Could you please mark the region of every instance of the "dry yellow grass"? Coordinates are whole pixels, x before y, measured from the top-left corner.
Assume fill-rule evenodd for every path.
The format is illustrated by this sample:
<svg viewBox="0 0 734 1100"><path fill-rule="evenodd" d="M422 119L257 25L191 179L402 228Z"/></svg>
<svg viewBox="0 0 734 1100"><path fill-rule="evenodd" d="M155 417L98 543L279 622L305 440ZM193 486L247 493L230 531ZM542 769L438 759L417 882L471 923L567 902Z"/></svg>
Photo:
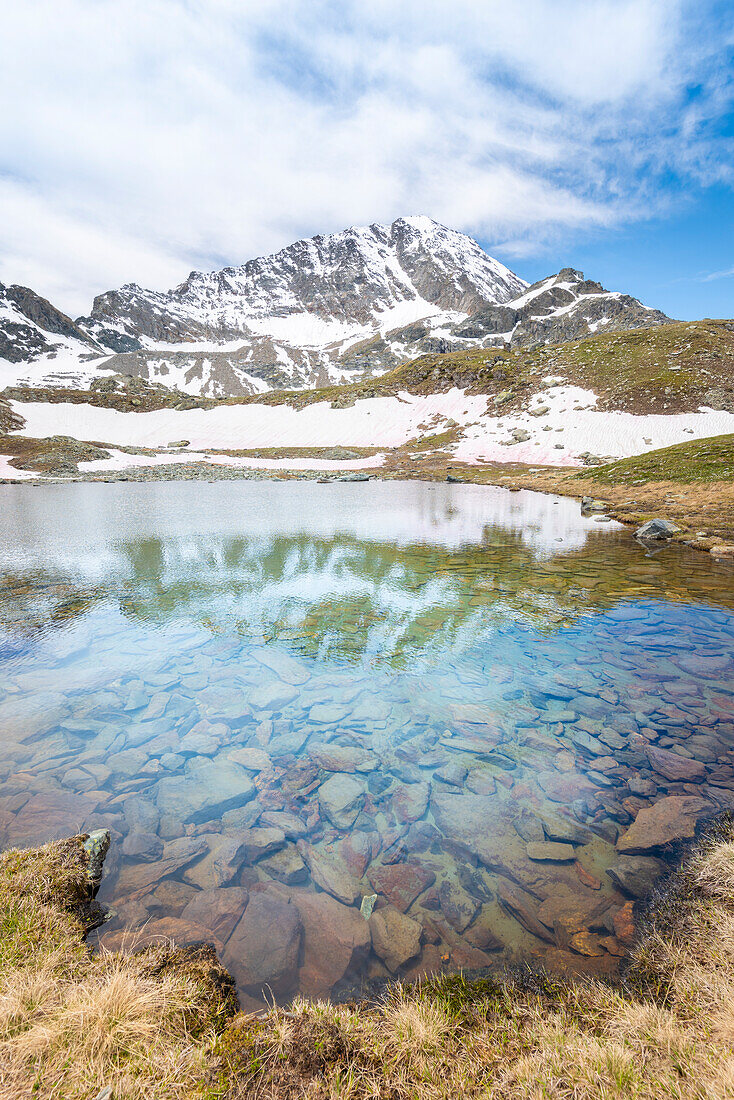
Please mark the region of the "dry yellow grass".
<svg viewBox="0 0 734 1100"><path fill-rule="evenodd" d="M711 829L648 909L622 985L613 987L594 981L559 981L528 973L469 982L460 975L410 987L394 986L379 1003L342 1005L298 1000L287 1010L274 1008L263 1016L234 1015L230 987L211 950L177 950L169 945L131 955L89 954L83 946L84 864L79 840L0 858L0 1099L92 1100L103 1086L111 1086L113 1100L288 1100L354 1100L470 1097L485 1100L659 1100L723 1100L734 1095L734 826L729 820Z"/></svg>

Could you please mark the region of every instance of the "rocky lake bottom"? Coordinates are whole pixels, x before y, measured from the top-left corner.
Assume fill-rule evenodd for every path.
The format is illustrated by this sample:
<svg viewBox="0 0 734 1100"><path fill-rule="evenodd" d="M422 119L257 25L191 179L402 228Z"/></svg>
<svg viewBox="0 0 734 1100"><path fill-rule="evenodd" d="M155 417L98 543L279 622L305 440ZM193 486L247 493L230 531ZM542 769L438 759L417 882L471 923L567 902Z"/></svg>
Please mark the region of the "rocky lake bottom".
<svg viewBox="0 0 734 1100"><path fill-rule="evenodd" d="M212 941L236 979L245 1008L272 998L353 996L387 979L532 961L563 971L615 974L633 931L633 905L664 874L672 843L691 836L697 822L734 805L734 570L679 546L645 547L617 524L582 515L573 500L481 486L375 481L367 483L130 483L0 487L0 844L24 847L86 829L107 827L113 838L100 897L111 918L91 939L112 949L171 937L181 943Z"/></svg>

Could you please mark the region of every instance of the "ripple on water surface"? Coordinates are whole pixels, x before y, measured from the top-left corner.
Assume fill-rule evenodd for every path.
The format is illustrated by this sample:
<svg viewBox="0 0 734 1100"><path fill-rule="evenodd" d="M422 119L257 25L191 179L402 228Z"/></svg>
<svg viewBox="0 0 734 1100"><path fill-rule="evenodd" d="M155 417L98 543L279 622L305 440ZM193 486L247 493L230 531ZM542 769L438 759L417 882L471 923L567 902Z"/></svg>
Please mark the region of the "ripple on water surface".
<svg viewBox="0 0 734 1100"><path fill-rule="evenodd" d="M181 942L213 939L248 1005L263 993L342 996L386 978L538 958L555 967L613 973L630 937L632 903L661 875L670 841L690 836L697 821L734 801L734 575L705 556L670 546L651 554L618 526L581 518L573 501L485 487L412 483L331 484L240 482L3 487L0 515L0 767L0 838L5 847L28 845L104 824L114 835L100 898L115 912L99 938L110 947L172 936Z"/></svg>

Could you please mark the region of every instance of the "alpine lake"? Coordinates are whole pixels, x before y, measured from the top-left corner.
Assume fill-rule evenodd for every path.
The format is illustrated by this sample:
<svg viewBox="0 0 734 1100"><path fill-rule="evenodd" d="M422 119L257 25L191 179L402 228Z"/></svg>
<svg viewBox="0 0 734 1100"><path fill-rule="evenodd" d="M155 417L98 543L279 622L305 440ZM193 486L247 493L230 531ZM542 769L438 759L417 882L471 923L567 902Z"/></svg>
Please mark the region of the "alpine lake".
<svg viewBox="0 0 734 1100"><path fill-rule="evenodd" d="M389 979L525 963L613 977L633 934L633 908L666 872L666 861L700 821L734 805L734 570L679 546L644 547L616 523L582 517L576 501L478 485L370 481L366 483L295 481L164 482L0 487L0 842L5 849L107 827L113 837L99 898L110 917L89 939L94 948L136 948L161 939L214 943L249 1009L302 995L338 999L368 994Z"/></svg>

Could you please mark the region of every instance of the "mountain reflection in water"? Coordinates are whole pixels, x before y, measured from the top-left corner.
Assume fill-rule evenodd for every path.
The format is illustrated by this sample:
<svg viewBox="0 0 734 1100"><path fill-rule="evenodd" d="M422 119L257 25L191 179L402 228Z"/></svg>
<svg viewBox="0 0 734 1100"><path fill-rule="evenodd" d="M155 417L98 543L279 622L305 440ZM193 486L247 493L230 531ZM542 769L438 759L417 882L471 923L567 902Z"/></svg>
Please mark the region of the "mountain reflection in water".
<svg viewBox="0 0 734 1100"><path fill-rule="evenodd" d="M734 592L731 570L675 546L651 555L618 526L581 518L575 501L466 484L174 483L4 487L0 526L0 721L2 725L0 813L3 846L32 844L84 828L107 826L114 835L101 898L116 911L100 939L115 947L133 927L140 943L159 936L215 942L244 996L341 995L390 976L489 966L509 959L542 957L547 964L609 973L619 965L629 901L647 889L663 868L659 846L615 846L637 814L667 797L686 796L696 817L728 805L734 785Z"/></svg>

